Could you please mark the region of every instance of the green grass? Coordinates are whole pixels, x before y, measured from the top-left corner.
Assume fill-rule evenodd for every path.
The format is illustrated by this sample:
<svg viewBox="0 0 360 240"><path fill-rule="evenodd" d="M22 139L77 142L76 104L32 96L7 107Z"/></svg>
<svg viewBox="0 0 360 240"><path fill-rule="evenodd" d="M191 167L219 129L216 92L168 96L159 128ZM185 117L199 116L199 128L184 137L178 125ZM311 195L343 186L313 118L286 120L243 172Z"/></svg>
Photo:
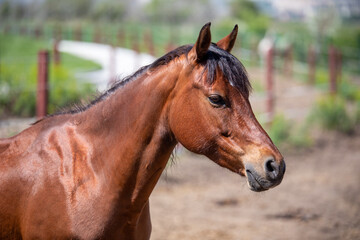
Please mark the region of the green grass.
<svg viewBox="0 0 360 240"><path fill-rule="evenodd" d="M310 135L310 127L308 122L304 122L300 124L296 124L290 120L287 120L284 115L280 114L276 114L271 123L266 126L265 128L270 137L276 146L280 147L286 147L291 146L299 148L309 147L313 143Z"/></svg>
<svg viewBox="0 0 360 240"><path fill-rule="evenodd" d="M51 42L33 39L28 37L24 37L4 35L0 35L0 117L13 116L34 116L35 112L37 77L37 55L39 50L46 49L51 49ZM100 65L93 62L81 59L68 54L61 54L61 65L55 66L50 59L49 78L49 99L48 112L53 113L57 110L77 102L81 99L86 98L94 93L95 87L88 83L77 81L74 74L80 71L87 71L100 69Z"/></svg>
<svg viewBox="0 0 360 240"><path fill-rule="evenodd" d="M37 40L29 37L23 36L16 36L6 35L0 34L0 63L7 63L19 65L23 69L27 70L32 64L36 64L37 60L37 54L39 50L52 50L52 45L51 41ZM61 53L62 66L72 72L96 70L101 68L100 65L91 61L82 59L66 53Z"/></svg>
<svg viewBox="0 0 360 240"><path fill-rule="evenodd" d="M72 55L65 53L61 53L61 56L62 66L72 72L79 72L92 71L101 69L101 66L98 64L89 60L82 59Z"/></svg>

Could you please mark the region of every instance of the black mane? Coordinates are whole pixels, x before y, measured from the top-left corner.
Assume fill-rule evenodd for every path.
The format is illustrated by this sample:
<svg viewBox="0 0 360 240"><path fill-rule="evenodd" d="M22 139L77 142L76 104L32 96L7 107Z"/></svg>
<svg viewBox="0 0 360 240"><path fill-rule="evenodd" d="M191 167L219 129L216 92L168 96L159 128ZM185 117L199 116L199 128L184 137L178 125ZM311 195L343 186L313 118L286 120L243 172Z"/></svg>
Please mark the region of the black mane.
<svg viewBox="0 0 360 240"><path fill-rule="evenodd" d="M206 78L209 84L213 84L215 80L218 69L220 70L224 77L228 80L231 85L237 89L243 94L248 97L251 90L252 89L245 68L242 64L236 57L224 50L218 47L214 44L211 44L205 58L201 63L205 66L204 71L207 75Z"/></svg>
<svg viewBox="0 0 360 240"><path fill-rule="evenodd" d="M248 79L247 73L244 66L242 64L236 57L212 43L209 48L207 52L206 57L198 63L203 65L204 69L203 74L206 74L207 81L210 85L214 83L216 76L218 68L219 69L230 84L239 90L243 94L248 96L251 89L251 85ZM149 65L150 69L157 68L158 66L165 65L172 61L174 59L184 54L188 54L194 45L186 45L178 48L172 51L160 58L156 60L153 64Z"/></svg>
<svg viewBox="0 0 360 240"><path fill-rule="evenodd" d="M206 74L206 79L209 84L213 84L215 80L218 69L220 70L226 79L228 79L229 83L236 88L243 94L248 96L251 89L250 83L248 79L246 71L244 67L238 59L229 53L213 44L211 44L205 58L198 63L204 66L203 74ZM66 114L73 114L85 111L95 104L104 100L114 92L125 85L129 82L135 80L145 72L149 70L154 70L159 67L167 64L184 54L188 54L194 45L184 45L170 52L159 58L151 64L141 68L132 75L117 81L106 91L98 96L87 105L75 105L69 110L61 111L50 116Z"/></svg>

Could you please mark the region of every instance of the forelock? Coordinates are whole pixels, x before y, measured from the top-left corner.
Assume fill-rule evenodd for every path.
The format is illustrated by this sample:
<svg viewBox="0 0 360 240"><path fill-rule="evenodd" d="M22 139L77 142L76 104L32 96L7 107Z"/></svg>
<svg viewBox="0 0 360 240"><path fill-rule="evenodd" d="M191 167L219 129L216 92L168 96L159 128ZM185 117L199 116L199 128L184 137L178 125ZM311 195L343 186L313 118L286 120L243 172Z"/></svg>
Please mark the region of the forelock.
<svg viewBox="0 0 360 240"><path fill-rule="evenodd" d="M231 85L247 96L248 96L252 88L247 75L245 68L242 64L236 57L224 50L218 47L214 44L212 44L209 49L207 53L205 58L199 63L205 66L204 67L203 74L205 74L206 80L210 85L215 82L218 71L225 77Z"/></svg>

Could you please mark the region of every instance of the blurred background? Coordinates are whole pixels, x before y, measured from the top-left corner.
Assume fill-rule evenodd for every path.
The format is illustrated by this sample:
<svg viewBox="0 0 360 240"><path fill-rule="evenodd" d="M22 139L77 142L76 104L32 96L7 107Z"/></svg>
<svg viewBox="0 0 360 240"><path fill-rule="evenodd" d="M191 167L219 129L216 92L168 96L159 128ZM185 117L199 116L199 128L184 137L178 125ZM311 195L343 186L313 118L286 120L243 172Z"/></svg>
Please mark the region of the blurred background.
<svg viewBox="0 0 360 240"><path fill-rule="evenodd" d="M98 91L103 91L114 81L128 75L178 46L195 43L200 29L206 22L211 22L212 40L216 42L231 32L236 23L239 27L239 34L232 53L243 63L248 72L253 88L250 100L256 115L287 160L288 169L282 184L275 189L263 194L255 194L248 191L244 180L212 164L206 159L179 149L177 155L177 164L166 171L152 196L153 239L360 239L360 174L356 171L360 166L360 0L352 0L181 0L0 0L0 137L12 136L46 113L50 114L79 101L87 102Z"/></svg>

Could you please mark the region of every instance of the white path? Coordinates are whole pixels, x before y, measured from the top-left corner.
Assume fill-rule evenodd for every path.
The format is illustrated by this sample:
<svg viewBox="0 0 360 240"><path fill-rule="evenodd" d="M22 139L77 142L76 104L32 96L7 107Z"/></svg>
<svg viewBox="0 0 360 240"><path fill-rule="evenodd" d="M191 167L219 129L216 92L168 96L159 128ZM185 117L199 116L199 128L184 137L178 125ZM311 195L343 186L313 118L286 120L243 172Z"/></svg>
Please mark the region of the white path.
<svg viewBox="0 0 360 240"><path fill-rule="evenodd" d="M79 74L80 78L93 83L96 84L98 90L101 91L107 89L109 81L113 77L125 77L133 73L142 66L152 63L156 59L152 56L144 53L139 54L132 50L121 48L115 48L115 50L109 45L94 43L71 41L61 41L59 45L59 51L69 53L76 56L99 63L103 68L101 70L84 73Z"/></svg>

